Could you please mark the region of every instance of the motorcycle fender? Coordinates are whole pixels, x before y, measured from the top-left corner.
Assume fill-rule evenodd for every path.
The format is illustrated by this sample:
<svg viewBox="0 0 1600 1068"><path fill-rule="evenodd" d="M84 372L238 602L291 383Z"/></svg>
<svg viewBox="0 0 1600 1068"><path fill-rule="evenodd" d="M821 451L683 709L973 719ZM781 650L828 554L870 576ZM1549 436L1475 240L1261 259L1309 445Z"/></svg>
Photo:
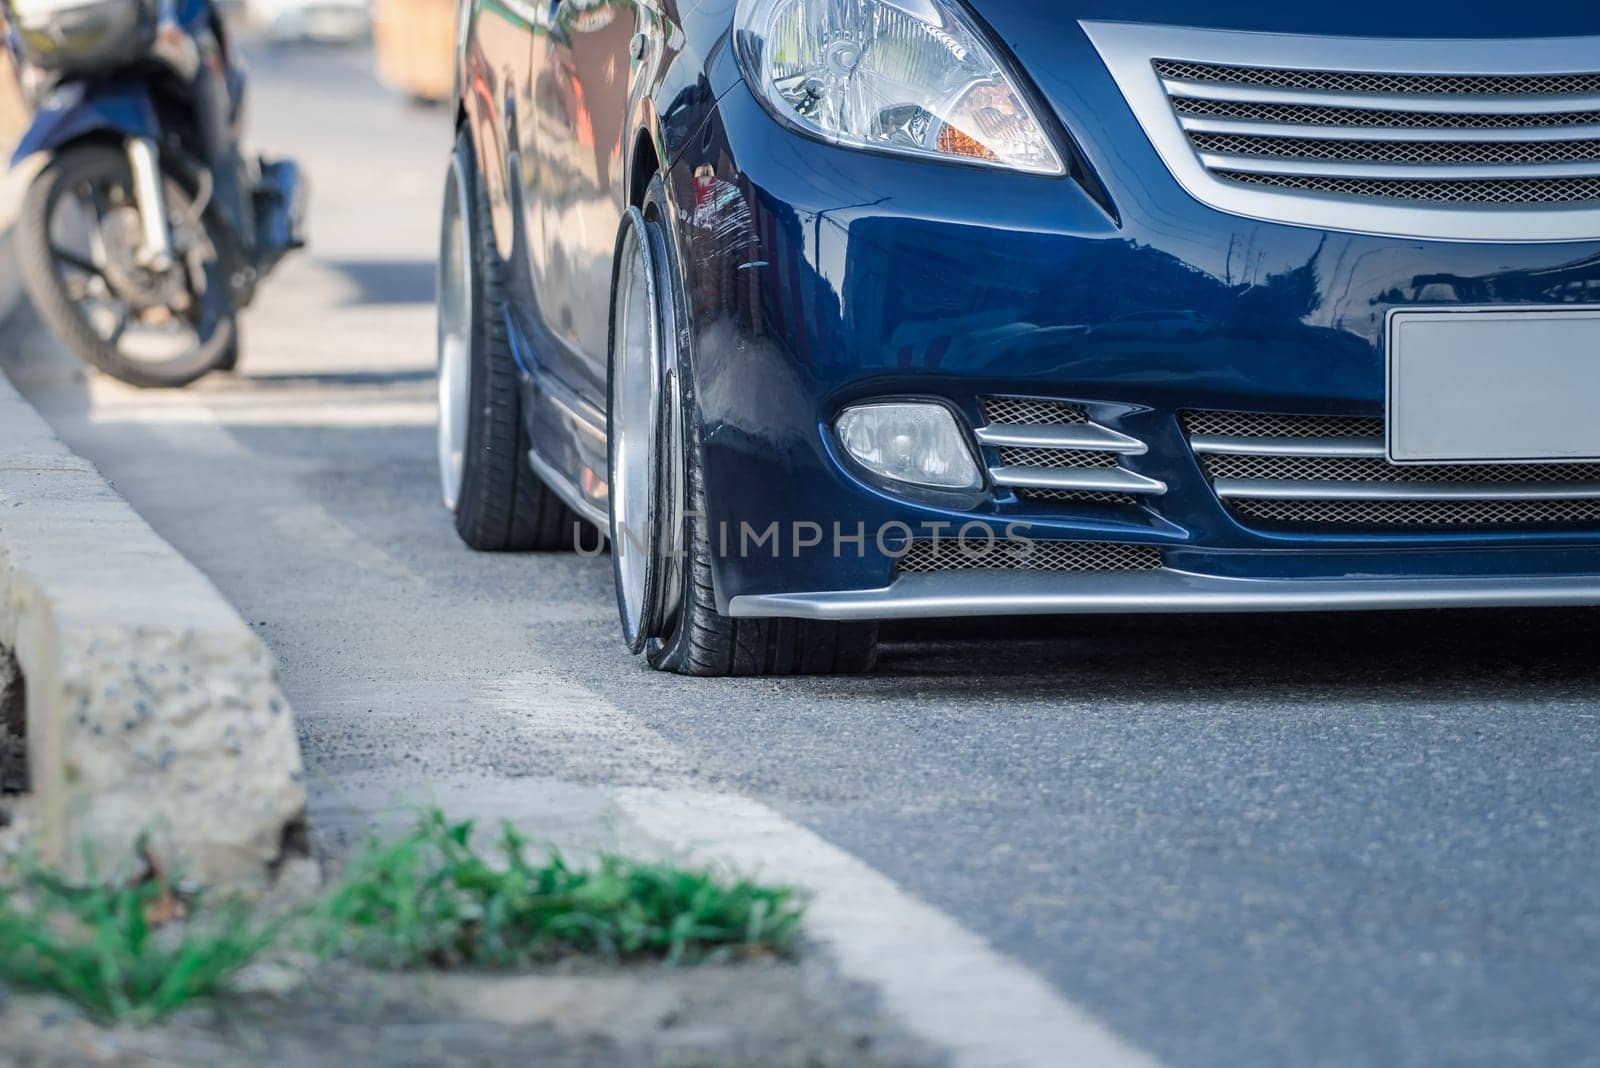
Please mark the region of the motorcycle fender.
<svg viewBox="0 0 1600 1068"><path fill-rule="evenodd" d="M38 152L52 152L86 136L98 133L111 133L122 139L137 137L160 139L159 121L147 87L135 82L98 84L90 89L79 82L63 86L44 101L19 143L11 159L12 167Z"/></svg>

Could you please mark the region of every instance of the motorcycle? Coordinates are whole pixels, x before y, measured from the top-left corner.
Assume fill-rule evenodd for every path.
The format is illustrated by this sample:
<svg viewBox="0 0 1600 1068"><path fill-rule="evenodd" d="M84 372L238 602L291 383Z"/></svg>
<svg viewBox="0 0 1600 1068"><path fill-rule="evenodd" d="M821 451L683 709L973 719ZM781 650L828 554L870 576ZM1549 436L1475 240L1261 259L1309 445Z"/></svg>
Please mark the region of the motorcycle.
<svg viewBox="0 0 1600 1068"><path fill-rule="evenodd" d="M250 302L261 279L291 250L301 246L305 188L298 166L289 160L246 159L240 147L245 81L219 14L209 0L9 0L11 50L37 87L35 116L12 156L13 167L41 152L51 157L28 188L16 225L15 244L26 289L42 321L82 359L121 380L142 387L175 387L237 364L239 345L238 313Z"/></svg>

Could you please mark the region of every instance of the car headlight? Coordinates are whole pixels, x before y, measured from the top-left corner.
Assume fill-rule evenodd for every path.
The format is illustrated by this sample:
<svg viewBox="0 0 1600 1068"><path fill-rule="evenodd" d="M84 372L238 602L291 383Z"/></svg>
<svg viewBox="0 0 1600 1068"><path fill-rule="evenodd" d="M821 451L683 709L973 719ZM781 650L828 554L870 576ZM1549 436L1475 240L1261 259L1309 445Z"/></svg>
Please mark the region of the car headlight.
<svg viewBox="0 0 1600 1068"><path fill-rule="evenodd" d="M836 144L1055 175L1066 173L1060 156L1023 92L969 22L945 0L741 0L737 30L740 55L760 98L779 119Z"/></svg>

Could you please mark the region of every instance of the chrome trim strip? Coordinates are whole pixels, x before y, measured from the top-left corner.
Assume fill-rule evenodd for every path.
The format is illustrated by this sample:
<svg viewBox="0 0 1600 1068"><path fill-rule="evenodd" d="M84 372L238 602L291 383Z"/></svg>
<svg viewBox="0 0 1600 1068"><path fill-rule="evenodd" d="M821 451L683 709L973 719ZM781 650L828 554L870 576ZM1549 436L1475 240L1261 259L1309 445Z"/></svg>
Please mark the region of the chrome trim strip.
<svg viewBox="0 0 1600 1068"><path fill-rule="evenodd" d="M1192 450L1198 454L1248 456L1273 456L1327 458L1387 458L1387 449L1383 438L1279 438L1209 435L1199 434L1189 438Z"/></svg>
<svg viewBox="0 0 1600 1068"><path fill-rule="evenodd" d="M1205 169L1178 120L1165 85L1152 64L1157 59L1226 65L1379 73L1520 75L1600 71L1600 36L1509 40L1365 38L1249 33L1107 21L1085 21L1081 23L1156 150L1182 188L1207 206L1239 216L1345 232L1472 242L1556 242L1600 238L1600 207L1561 205L1523 207L1373 200L1327 195L1309 195L1220 178ZM1496 110L1498 97L1457 98L1361 95L1353 99L1328 100L1324 93L1307 100L1280 95L1276 103L1312 102L1372 108L1443 111ZM1587 97L1545 97L1516 98L1516 108L1582 107Z"/></svg>
<svg viewBox="0 0 1600 1068"><path fill-rule="evenodd" d="M604 444L606 437L606 419L604 414L564 386L546 379L541 381L541 388L545 397L582 431L595 440Z"/></svg>
<svg viewBox="0 0 1600 1068"><path fill-rule="evenodd" d="M1314 159L1285 156L1249 156L1202 152L1198 155L1203 165L1214 170L1257 174L1379 180L1457 180L1544 179L1600 176L1600 159L1589 161L1569 161L1535 164L1407 164ZM1362 204L1351 203L1351 210L1360 211Z"/></svg>
<svg viewBox="0 0 1600 1068"><path fill-rule="evenodd" d="M1420 143L1529 143L1600 139L1600 124L1535 127L1464 128L1458 127L1331 126L1299 123L1179 115L1180 125L1190 133L1327 140Z"/></svg>
<svg viewBox="0 0 1600 1068"><path fill-rule="evenodd" d="M1027 426L991 425L979 428L975 432L980 444L1001 447L1050 448L1113 452L1126 455L1142 455L1149 451L1144 442L1093 423L1054 426Z"/></svg>
<svg viewBox="0 0 1600 1068"><path fill-rule="evenodd" d="M1593 483L1508 483L1388 482L1333 480L1216 479L1213 484L1218 497L1226 499L1299 500L1427 500L1450 501L1522 501L1600 499L1600 485Z"/></svg>
<svg viewBox="0 0 1600 1068"><path fill-rule="evenodd" d="M1159 495L1167 493L1166 483L1119 468L1058 468L1011 467L990 469L990 475L996 485L1009 487L1124 493L1140 495Z"/></svg>
<svg viewBox="0 0 1600 1068"><path fill-rule="evenodd" d="M583 518L597 527L603 538L609 527L609 516L582 495L571 481L557 469L543 460L535 451L530 450L527 454L530 465L536 475L552 489L563 501Z"/></svg>
<svg viewBox="0 0 1600 1068"><path fill-rule="evenodd" d="M1109 574L1068 574L1004 571L947 572L903 575L886 589L739 596L732 599L728 613L735 617L855 621L1015 615L1289 612L1600 605L1600 575L1425 579L1247 579L1225 578L1166 570Z"/></svg>
<svg viewBox="0 0 1600 1068"><path fill-rule="evenodd" d="M1600 94L1523 94L1509 95L1374 93L1310 90L1231 83L1205 82L1161 78L1160 82L1171 96L1232 102L1283 105L1321 106L1370 110L1396 110L1450 114L1538 114L1600 109ZM1287 65L1273 62L1272 67L1288 69Z"/></svg>

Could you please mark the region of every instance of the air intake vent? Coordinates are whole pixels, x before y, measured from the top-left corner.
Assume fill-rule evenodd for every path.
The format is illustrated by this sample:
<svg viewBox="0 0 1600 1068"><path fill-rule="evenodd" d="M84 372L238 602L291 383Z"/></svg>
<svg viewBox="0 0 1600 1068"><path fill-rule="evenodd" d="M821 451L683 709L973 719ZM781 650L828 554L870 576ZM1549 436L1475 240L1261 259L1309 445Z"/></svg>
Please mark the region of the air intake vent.
<svg viewBox="0 0 1600 1068"><path fill-rule="evenodd" d="M1600 202L1600 178L1499 180L1489 182L1343 179L1311 176L1250 174L1224 171L1221 176L1238 182L1267 187L1368 198L1404 200L1424 200L1446 203L1537 205Z"/></svg>
<svg viewBox="0 0 1600 1068"><path fill-rule="evenodd" d="M1020 397L989 397L981 400L985 418L989 423L1010 426L1067 426L1088 424L1089 418L1082 407L1064 402L1045 399Z"/></svg>
<svg viewBox="0 0 1600 1068"><path fill-rule="evenodd" d="M1461 528L1529 527L1590 524L1600 521L1600 499L1580 500L1403 501L1325 500L1246 500L1235 502L1232 509L1239 516L1276 524L1406 528L1418 527Z"/></svg>
<svg viewBox="0 0 1600 1068"><path fill-rule="evenodd" d="M1301 70L1207 64L1158 60L1155 64L1158 75L1169 82L1200 82L1224 85L1247 85L1354 94L1397 94L1480 95L1487 96L1600 94L1600 73L1563 74L1534 76L1456 75L1412 75L1400 73L1343 72L1332 70Z"/></svg>
<svg viewBox="0 0 1600 1068"><path fill-rule="evenodd" d="M1085 26L1154 144L1185 190L1208 204L1236 214L1339 230L1465 240L1546 241L1584 239L1600 231L1600 37L1483 41L1316 38L1089 22Z"/></svg>
<svg viewBox="0 0 1600 1068"><path fill-rule="evenodd" d="M1297 138L1198 133L1191 135L1191 143L1204 154L1267 155L1296 159L1421 164L1505 164L1571 162L1592 163L1600 159L1600 140L1495 142L1399 141Z"/></svg>
<svg viewBox="0 0 1600 1068"><path fill-rule="evenodd" d="M995 485L1012 489L1020 499L1041 503L1134 505L1147 496L1165 493L1165 485L1124 468L1123 458L1147 453L1145 443L1092 421L1082 406L1048 399L1019 397L988 397L981 402L988 424L976 431L980 443L997 451L999 464L989 470Z"/></svg>
<svg viewBox="0 0 1600 1068"><path fill-rule="evenodd" d="M901 573L920 573L993 569L1065 572L1119 572L1160 570L1163 566L1160 552L1155 547L1123 544L1046 541L969 541L964 543L952 538L938 541L916 541L899 563Z"/></svg>
<svg viewBox="0 0 1600 1068"><path fill-rule="evenodd" d="M1441 129L1539 129L1553 127L1600 127L1600 111L1528 113L1439 113L1331 107L1299 104L1291 105L1175 97L1171 104L1181 116L1204 118L1227 118L1279 124L1301 124L1359 129L1371 127L1416 130Z"/></svg>
<svg viewBox="0 0 1600 1068"><path fill-rule="evenodd" d="M1194 411L1184 414L1185 426L1191 435L1230 436L1253 438L1358 438L1382 440L1385 433L1384 420L1380 418L1331 416L1293 416L1215 411Z"/></svg>
<svg viewBox="0 0 1600 1068"><path fill-rule="evenodd" d="M1573 525L1600 521L1600 464L1459 464L1432 466L1394 465L1387 460L1382 420L1356 417L1294 416L1221 412L1190 412L1183 417L1191 446L1224 505L1241 520L1278 525L1461 529Z"/></svg>
<svg viewBox="0 0 1600 1068"><path fill-rule="evenodd" d="M1070 449L1038 448L1002 448L999 453L1003 467L1022 467L1064 469L1069 468L1114 468L1118 466L1117 453Z"/></svg>

